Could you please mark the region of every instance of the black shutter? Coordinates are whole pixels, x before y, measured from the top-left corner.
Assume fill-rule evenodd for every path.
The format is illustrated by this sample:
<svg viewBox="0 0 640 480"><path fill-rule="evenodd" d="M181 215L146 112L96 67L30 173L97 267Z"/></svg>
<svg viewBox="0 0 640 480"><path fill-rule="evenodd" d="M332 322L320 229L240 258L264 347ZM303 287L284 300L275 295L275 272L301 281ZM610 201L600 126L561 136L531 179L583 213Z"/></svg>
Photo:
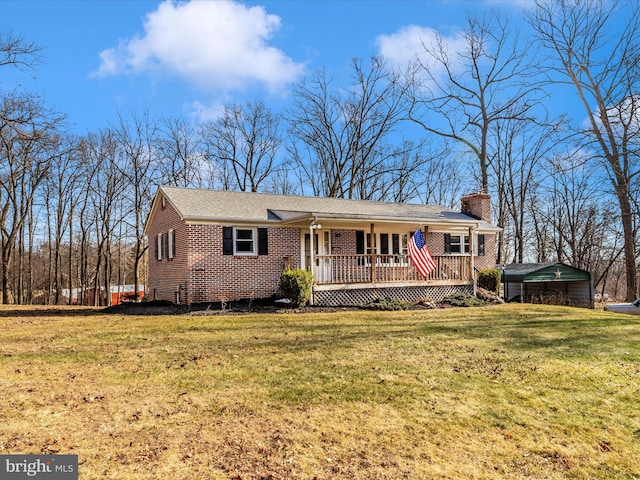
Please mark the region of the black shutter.
<svg viewBox="0 0 640 480"><path fill-rule="evenodd" d="M478 238L478 256L485 256L485 235L483 234L479 234L477 238Z"/></svg>
<svg viewBox="0 0 640 480"><path fill-rule="evenodd" d="M233 255L233 227L223 227L223 255Z"/></svg>
<svg viewBox="0 0 640 480"><path fill-rule="evenodd" d="M400 254L400 241L399 234L392 234L392 253L398 255L396 254Z"/></svg>
<svg viewBox="0 0 640 480"><path fill-rule="evenodd" d="M444 235L444 252L447 253L451 253L451 235L447 233L445 234Z"/></svg>
<svg viewBox="0 0 640 480"><path fill-rule="evenodd" d="M268 228L258 228L258 255L268 255Z"/></svg>
<svg viewBox="0 0 640 480"><path fill-rule="evenodd" d="M171 249L170 256L171 258L175 258L177 249L176 244L176 231L172 229L170 233L172 237L171 242Z"/></svg>
<svg viewBox="0 0 640 480"><path fill-rule="evenodd" d="M154 251L155 259L158 260L159 258L159 253L158 246L159 241L157 235L154 240L154 247L155 245Z"/></svg>
<svg viewBox="0 0 640 480"><path fill-rule="evenodd" d="M380 253L383 254L389 254L389 241L388 234L381 234L380 237Z"/></svg>
<svg viewBox="0 0 640 480"><path fill-rule="evenodd" d="M364 235L364 231L356 231L356 254L364 254L365 252Z"/></svg>

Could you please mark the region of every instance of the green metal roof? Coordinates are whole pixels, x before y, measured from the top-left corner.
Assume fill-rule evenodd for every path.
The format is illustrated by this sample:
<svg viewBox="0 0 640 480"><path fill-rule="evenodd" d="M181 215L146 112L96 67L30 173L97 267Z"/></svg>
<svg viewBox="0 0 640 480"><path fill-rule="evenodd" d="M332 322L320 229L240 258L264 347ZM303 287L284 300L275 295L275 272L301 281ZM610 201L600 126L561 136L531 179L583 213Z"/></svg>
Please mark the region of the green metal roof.
<svg viewBox="0 0 640 480"><path fill-rule="evenodd" d="M525 264L514 264L506 265L503 270L502 277L502 282L519 283L550 282L589 281L591 277L589 272L561 263L529 263Z"/></svg>

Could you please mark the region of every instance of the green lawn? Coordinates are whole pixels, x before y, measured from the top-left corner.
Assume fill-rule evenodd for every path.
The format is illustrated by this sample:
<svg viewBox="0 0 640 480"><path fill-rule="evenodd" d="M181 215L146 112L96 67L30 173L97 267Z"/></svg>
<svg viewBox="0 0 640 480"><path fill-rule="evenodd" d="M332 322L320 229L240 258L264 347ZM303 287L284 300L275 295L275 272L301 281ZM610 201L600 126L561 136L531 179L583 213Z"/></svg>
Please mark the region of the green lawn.
<svg viewBox="0 0 640 480"><path fill-rule="evenodd" d="M0 309L0 454L48 453L77 453L81 479L418 479L511 478L640 479L640 318L599 311L527 305L506 305L497 307L393 312L346 311L335 313L140 317L106 315L79 309L52 310L26 308Z"/></svg>

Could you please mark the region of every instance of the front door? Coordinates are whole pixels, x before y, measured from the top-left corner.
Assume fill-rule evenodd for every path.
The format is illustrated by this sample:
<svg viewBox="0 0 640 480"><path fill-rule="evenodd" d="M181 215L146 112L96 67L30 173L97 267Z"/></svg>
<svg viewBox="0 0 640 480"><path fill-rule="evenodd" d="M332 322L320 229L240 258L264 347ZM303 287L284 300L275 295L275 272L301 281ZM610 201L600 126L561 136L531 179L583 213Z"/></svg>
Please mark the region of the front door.
<svg viewBox="0 0 640 480"><path fill-rule="evenodd" d="M315 263L314 272L315 277L314 280L319 283L328 283L331 279L331 235L330 230L325 230L319 229L314 231L314 239L313 243ZM305 263L305 268L310 268L311 262L311 238L309 233L304 233Z"/></svg>

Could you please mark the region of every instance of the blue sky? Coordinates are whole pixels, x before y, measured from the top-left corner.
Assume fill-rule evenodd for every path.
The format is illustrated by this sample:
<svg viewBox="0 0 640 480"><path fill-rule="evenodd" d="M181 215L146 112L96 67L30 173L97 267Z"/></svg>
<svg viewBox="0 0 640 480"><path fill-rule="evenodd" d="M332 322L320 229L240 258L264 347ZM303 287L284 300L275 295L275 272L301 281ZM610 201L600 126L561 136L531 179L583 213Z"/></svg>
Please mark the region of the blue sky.
<svg viewBox="0 0 640 480"><path fill-rule="evenodd" d="M17 1L5 0L0 3L0 31L19 35L42 46L44 63L33 72L21 73L7 67L0 69L0 89L7 90L19 85L44 97L47 104L67 116L71 129L80 135L116 123L118 113L148 111L153 117L176 116L197 120L213 118L221 104L264 98L277 109L286 104L291 86L305 75L323 67L338 78L349 75L351 58L365 58L382 53L399 61L409 56L419 40L437 30L454 40L456 30L465 26L465 13L496 7L516 18L531 3L527 0L415 0L379 1L295 0L234 2L225 0L184 2L135 0Z"/></svg>

